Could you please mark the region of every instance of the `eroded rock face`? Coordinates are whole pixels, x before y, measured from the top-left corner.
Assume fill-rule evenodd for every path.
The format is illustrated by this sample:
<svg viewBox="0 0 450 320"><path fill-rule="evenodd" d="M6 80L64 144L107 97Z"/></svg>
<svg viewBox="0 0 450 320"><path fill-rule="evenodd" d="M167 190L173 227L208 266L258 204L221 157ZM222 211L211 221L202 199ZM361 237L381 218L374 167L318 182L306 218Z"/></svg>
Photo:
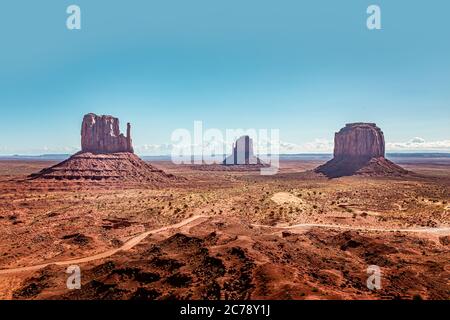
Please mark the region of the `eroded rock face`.
<svg viewBox="0 0 450 320"><path fill-rule="evenodd" d="M383 132L373 123L352 123L347 125L335 134L334 158L325 164L320 166L315 169L316 172L321 173L331 178L353 175L386 176L407 174L407 171L385 158L385 142Z"/></svg>
<svg viewBox="0 0 450 320"><path fill-rule="evenodd" d="M154 167L141 159L133 153L130 131L131 129L130 124L127 125L127 137L120 133L119 124L119 119L106 115L99 116L91 113L84 116L81 131L81 140L82 150L72 156L68 159L49 168L46 168L37 173L32 174L28 177L32 179L63 180L83 180L87 181L96 180L103 180L125 182L131 182L148 183L154 185L159 185L185 180L182 178L178 178Z"/></svg>
<svg viewBox="0 0 450 320"><path fill-rule="evenodd" d="M347 125L335 134L334 158L363 157L372 158L385 156L385 144L383 132L373 123L352 123Z"/></svg>
<svg viewBox="0 0 450 320"><path fill-rule="evenodd" d="M254 155L253 148L253 140L248 136L243 136L236 140L233 146L232 155L228 156L223 162L224 165L252 165L261 164L260 159Z"/></svg>
<svg viewBox="0 0 450 320"><path fill-rule="evenodd" d="M131 138L131 125L127 123L127 137L120 133L119 123L119 119L108 115L103 115L99 116L92 113L84 115L81 131L81 142L82 152L101 153L134 152L133 150Z"/></svg>

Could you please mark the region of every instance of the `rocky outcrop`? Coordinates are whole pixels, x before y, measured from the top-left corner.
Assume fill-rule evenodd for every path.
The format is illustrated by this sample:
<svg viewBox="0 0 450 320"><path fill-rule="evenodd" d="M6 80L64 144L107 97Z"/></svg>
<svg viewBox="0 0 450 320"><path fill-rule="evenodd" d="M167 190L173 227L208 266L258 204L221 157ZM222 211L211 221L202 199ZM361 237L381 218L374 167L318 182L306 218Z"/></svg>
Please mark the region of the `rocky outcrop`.
<svg viewBox="0 0 450 320"><path fill-rule="evenodd" d="M253 140L248 136L243 136L237 139L233 147L232 155L228 156L223 162L224 165L256 165L261 164L260 159L254 155L253 148Z"/></svg>
<svg viewBox="0 0 450 320"><path fill-rule="evenodd" d="M127 137L120 133L119 124L119 120L111 116L99 116L91 113L84 116L81 131L81 140L82 150L72 156L68 159L49 168L44 169L37 173L30 175L31 179L75 180L96 180L121 181L160 184L179 180L183 180L156 168L142 160L138 156L134 154L132 144L130 132L131 128L130 124L127 125Z"/></svg>
<svg viewBox="0 0 450 320"><path fill-rule="evenodd" d="M81 146L83 152L99 153L134 152L133 150L131 136L131 127L130 123L127 123L127 137L120 133L119 123L119 119L108 115L103 115L99 116L92 113L84 115L81 131Z"/></svg>
<svg viewBox="0 0 450 320"><path fill-rule="evenodd" d="M407 171L385 158L385 143L383 131L373 123L352 123L347 125L335 134L334 144L334 158L325 164L315 169L316 172L321 173L331 178L353 175L402 175L407 173Z"/></svg>
<svg viewBox="0 0 450 320"><path fill-rule="evenodd" d="M347 125L335 134L334 158L362 157L373 158L385 156L385 144L383 132L373 123L352 123Z"/></svg>

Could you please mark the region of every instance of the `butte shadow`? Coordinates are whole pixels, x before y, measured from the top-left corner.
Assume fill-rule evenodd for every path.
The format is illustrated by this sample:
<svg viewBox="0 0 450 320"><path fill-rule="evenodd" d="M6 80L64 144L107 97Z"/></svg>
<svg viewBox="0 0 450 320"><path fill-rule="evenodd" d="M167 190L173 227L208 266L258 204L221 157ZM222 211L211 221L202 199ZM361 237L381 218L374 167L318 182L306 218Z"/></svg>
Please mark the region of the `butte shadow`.
<svg viewBox="0 0 450 320"><path fill-rule="evenodd" d="M29 175L30 179L79 180L97 180L120 181L138 182L147 183L161 183L177 181L182 179L158 169L144 161L134 154L131 137L131 125L127 123L127 137L120 133L119 122L117 118L107 115L99 116L91 113L84 116L81 129L81 142L82 150L66 160L51 167L44 169L37 173Z"/></svg>
<svg viewBox="0 0 450 320"><path fill-rule="evenodd" d="M402 176L409 172L386 158L385 157L385 144L384 135L380 128L373 123L350 123L335 134L334 145L334 158L323 165L317 167L314 171L325 175L330 178L355 175L380 176Z"/></svg>

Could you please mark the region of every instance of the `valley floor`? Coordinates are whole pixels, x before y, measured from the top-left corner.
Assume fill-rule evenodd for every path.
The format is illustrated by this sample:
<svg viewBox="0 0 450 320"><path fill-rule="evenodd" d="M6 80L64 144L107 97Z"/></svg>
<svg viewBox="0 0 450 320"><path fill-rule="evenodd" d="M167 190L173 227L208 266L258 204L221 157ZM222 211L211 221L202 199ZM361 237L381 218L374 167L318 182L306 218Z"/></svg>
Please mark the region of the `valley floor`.
<svg viewBox="0 0 450 320"><path fill-rule="evenodd" d="M69 181L26 181L24 176L53 164L47 161L0 161L0 299L327 299L386 299L401 298L450 299L450 163L423 162L419 163L406 163L401 165L416 173L407 177L348 177L328 179L308 171L322 163L315 161L282 161L279 175L262 177L257 171L212 171L198 170L192 166L176 166L167 162L153 162L154 166L187 179L165 186ZM68 290L66 269L69 264L78 264L82 272L82 290ZM369 265L379 266L382 273L380 290L371 291L366 287Z"/></svg>

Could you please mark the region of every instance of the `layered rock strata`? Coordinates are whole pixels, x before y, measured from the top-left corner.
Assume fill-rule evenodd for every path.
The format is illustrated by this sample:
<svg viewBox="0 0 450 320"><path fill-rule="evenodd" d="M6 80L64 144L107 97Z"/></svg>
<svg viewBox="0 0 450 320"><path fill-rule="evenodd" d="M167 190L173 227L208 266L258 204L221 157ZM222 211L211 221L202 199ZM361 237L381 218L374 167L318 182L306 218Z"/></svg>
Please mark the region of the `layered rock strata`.
<svg viewBox="0 0 450 320"><path fill-rule="evenodd" d="M130 123L127 123L127 137L120 133L119 123L119 119L108 115L102 115L100 116L90 113L84 116L81 129L81 146L83 152L99 153L134 152L132 145L131 134L131 127Z"/></svg>
<svg viewBox="0 0 450 320"><path fill-rule="evenodd" d="M81 142L82 150L72 156L68 159L49 168L44 169L37 173L30 175L30 178L35 179L76 180L111 180L140 182L161 183L168 182L181 179L156 168L141 159L133 153L131 134L131 125L127 124L127 137L120 133L119 122L117 118L107 115L103 115L99 116L89 112L83 119L81 131Z"/></svg>

